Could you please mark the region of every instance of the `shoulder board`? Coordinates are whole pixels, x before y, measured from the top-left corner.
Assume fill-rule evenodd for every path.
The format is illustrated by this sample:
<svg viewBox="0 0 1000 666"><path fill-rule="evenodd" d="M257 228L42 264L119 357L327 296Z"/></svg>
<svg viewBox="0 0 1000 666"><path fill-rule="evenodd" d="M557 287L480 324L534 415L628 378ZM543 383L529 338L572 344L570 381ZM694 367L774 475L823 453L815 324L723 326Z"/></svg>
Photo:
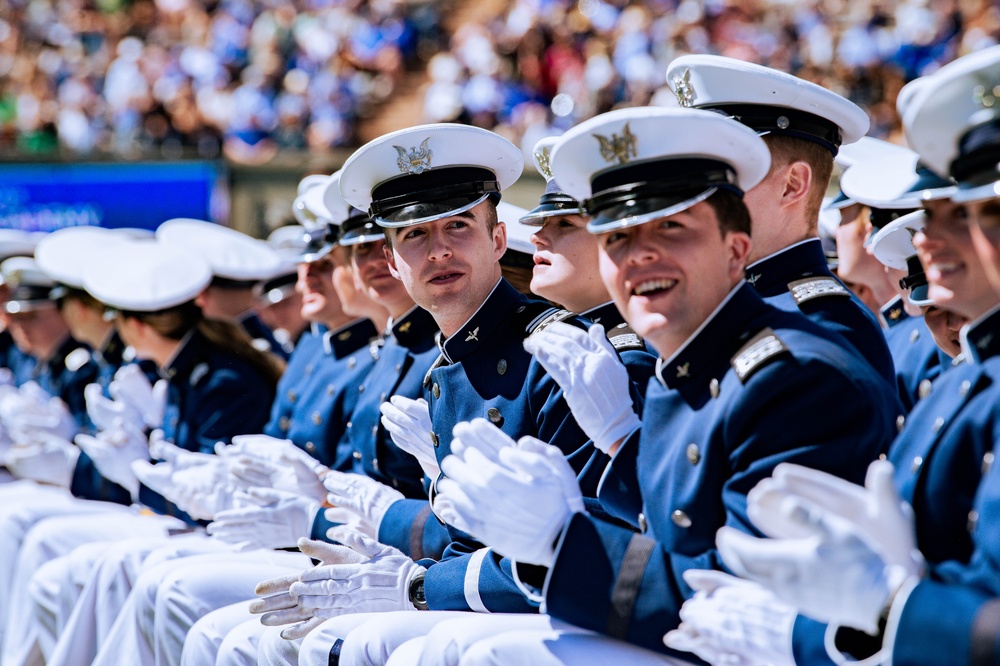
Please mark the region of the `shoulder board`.
<svg viewBox="0 0 1000 666"><path fill-rule="evenodd" d="M555 323L569 319L576 315L572 312L558 308L550 308L531 321L525 329L526 336L529 336L535 333L543 331Z"/></svg>
<svg viewBox="0 0 1000 666"><path fill-rule="evenodd" d="M799 280L788 283L788 288L797 304L801 304L819 297L835 296L850 297L850 292L836 279L829 277L818 277Z"/></svg>
<svg viewBox="0 0 1000 666"><path fill-rule="evenodd" d="M88 350L81 347L75 349L66 355L64 363L66 368L71 372L75 372L79 370L91 360L91 354Z"/></svg>
<svg viewBox="0 0 1000 666"><path fill-rule="evenodd" d="M626 323L622 323L606 331L606 336L613 346L618 352L629 351L633 350L642 351L646 350L645 344L642 338Z"/></svg>
<svg viewBox="0 0 1000 666"><path fill-rule="evenodd" d="M193 368L189 378L189 382L191 386L197 386L199 382L207 376L209 372L209 367L207 363L200 363Z"/></svg>
<svg viewBox="0 0 1000 666"><path fill-rule="evenodd" d="M771 328L765 328L744 345L731 359L731 364L741 382L745 383L755 372L767 364L773 359L790 350Z"/></svg>

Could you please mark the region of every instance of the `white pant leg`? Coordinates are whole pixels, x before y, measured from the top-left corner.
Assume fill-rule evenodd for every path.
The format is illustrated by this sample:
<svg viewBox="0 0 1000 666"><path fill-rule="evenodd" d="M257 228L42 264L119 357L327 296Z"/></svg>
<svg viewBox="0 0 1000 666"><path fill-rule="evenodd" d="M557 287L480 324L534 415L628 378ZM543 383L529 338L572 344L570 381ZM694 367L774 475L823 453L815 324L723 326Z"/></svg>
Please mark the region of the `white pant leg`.
<svg viewBox="0 0 1000 666"><path fill-rule="evenodd" d="M245 621L230 631L223 639L218 649L215 664L217 666L254 666L258 665L259 646L264 633L271 628L262 625L256 615Z"/></svg>
<svg viewBox="0 0 1000 666"><path fill-rule="evenodd" d="M80 545L96 541L114 541L136 535L162 535L168 527L181 524L173 518L137 514L128 507L106 503L90 502L101 506L99 512L82 515L62 515L49 517L39 521L29 530L23 540L16 565L16 579L11 591L10 608L20 608L21 612L8 614L5 634L19 639L5 642L2 657L2 663L12 666L22 663L24 654L38 641L39 624L35 622L37 617L29 590L33 574L45 563L71 552Z"/></svg>
<svg viewBox="0 0 1000 666"><path fill-rule="evenodd" d="M483 639L468 649L460 662L461 666L509 666L513 664L530 664L534 666L603 666L616 663L626 663L630 666L678 666L688 663L595 633L574 631L566 632L551 630L528 632L511 631Z"/></svg>
<svg viewBox="0 0 1000 666"><path fill-rule="evenodd" d="M464 613L437 625L428 632L426 641L423 647L423 656L418 662L423 665L456 666L460 663L462 654L475 643L486 638L511 631L543 631L552 629L552 620L548 615L530 614L492 614Z"/></svg>
<svg viewBox="0 0 1000 666"><path fill-rule="evenodd" d="M216 663L220 647L227 635L237 627L247 621L256 619L249 611L250 601L242 601L209 612L198 620L188 632L184 642L180 664L188 666L204 666ZM256 649L254 649L252 664L256 664Z"/></svg>
<svg viewBox="0 0 1000 666"><path fill-rule="evenodd" d="M328 666L330 652L336 643L343 643L343 639L351 633L354 629L383 614L379 613L359 613L345 615L325 621L296 643L301 643L297 650L296 660L278 662L284 664L303 664ZM266 662L260 661L262 665Z"/></svg>
<svg viewBox="0 0 1000 666"><path fill-rule="evenodd" d="M284 627L267 627L259 637L257 662L258 666L297 666L299 662L299 656L303 639L287 640L281 637L280 633ZM328 660L323 665L328 666Z"/></svg>
<svg viewBox="0 0 1000 666"><path fill-rule="evenodd" d="M421 636L407 641L395 649L386 663L386 666L415 666L419 663L427 637Z"/></svg>
<svg viewBox="0 0 1000 666"><path fill-rule="evenodd" d="M345 636L340 656L340 666L366 666L384 664L395 649L410 639L426 635L433 627L442 622L469 614L462 611L398 611L390 612L366 614L370 619L352 630ZM312 662L307 662L301 654L300 661L303 665L314 666ZM320 626L324 628L340 619L336 618Z"/></svg>
<svg viewBox="0 0 1000 666"><path fill-rule="evenodd" d="M244 553L208 554L184 559L185 565L171 571L163 578L156 596L154 620L154 653L157 666L174 666L179 664L186 635L197 620L213 610L242 601L255 599L255 586L260 582L286 573L297 573L311 566L311 560L300 553L261 550Z"/></svg>

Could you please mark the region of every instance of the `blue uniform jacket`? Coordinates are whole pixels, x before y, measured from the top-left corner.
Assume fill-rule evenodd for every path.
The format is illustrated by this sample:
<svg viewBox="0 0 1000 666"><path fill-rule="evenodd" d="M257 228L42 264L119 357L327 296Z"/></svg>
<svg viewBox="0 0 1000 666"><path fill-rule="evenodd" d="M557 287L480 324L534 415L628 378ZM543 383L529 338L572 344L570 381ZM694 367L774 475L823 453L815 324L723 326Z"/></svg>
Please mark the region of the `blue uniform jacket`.
<svg viewBox="0 0 1000 666"><path fill-rule="evenodd" d="M870 461L885 451L893 436L900 409L891 386L856 353L845 348L830 333L796 313L784 312L767 304L744 282L695 336L672 359L658 363L658 379L647 388L643 426L623 443L602 482L598 496L607 511L638 526L642 533L583 513L572 517L561 536L555 560L543 587L546 611L556 618L658 651L665 651L661 636L678 625L680 606L692 593L680 576L687 569L722 569L715 545L715 533L723 524L757 534L746 515L746 494L780 462L796 462L860 482Z"/></svg>
<svg viewBox="0 0 1000 666"><path fill-rule="evenodd" d="M212 454L216 441L229 442L234 435L260 433L274 397L275 386L241 359L212 345L197 331L192 331L182 343L173 360L161 373L169 382L163 427L165 438L183 449ZM153 490L140 484L139 501L155 511L190 521L190 517Z"/></svg>
<svg viewBox="0 0 1000 666"><path fill-rule="evenodd" d="M341 443L349 417L358 399L360 386L373 366L372 340L378 332L368 319L354 321L332 332L321 329L303 335L279 384L269 420L262 433L273 437L288 439L328 467L344 470L349 468L351 460L349 447Z"/></svg>
<svg viewBox="0 0 1000 666"><path fill-rule="evenodd" d="M415 458L399 449L381 424L380 405L394 394L415 399L421 397L423 377L440 353L434 341L438 328L431 315L420 307L414 307L389 327L372 370L358 388L359 399L348 422L345 440L352 452L354 472L368 476L398 490L409 499L393 503L380 524L379 540L399 548L417 560L431 553L440 554L447 542L447 533L436 520L427 520L429 511L421 467ZM324 539L328 529L337 523L329 521L321 511L312 525L314 538ZM426 536L427 542L410 543L410 533ZM416 527L412 522L422 513L422 524ZM402 540L396 540L397 535L405 535Z"/></svg>
<svg viewBox="0 0 1000 666"><path fill-rule="evenodd" d="M81 430L89 430L91 426L86 410L84 391L85 386L97 380L98 368L94 361L89 347L68 335L49 360L42 362L32 359L19 365L19 373L14 377L18 386L28 381L34 381L49 394L60 398L67 406Z"/></svg>
<svg viewBox="0 0 1000 666"><path fill-rule="evenodd" d="M896 385L905 410L908 414L920 398L930 390L930 385L944 370L951 366L952 359L937 346L922 317L910 317L902 310L901 299L897 298L881 310L888 327L884 332L894 363L896 375Z"/></svg>
<svg viewBox="0 0 1000 666"><path fill-rule="evenodd" d="M800 312L821 326L839 335L890 383L895 381L893 362L879 323L873 313L830 272L820 240L816 238L801 242L754 263L746 269L747 279L767 302L780 309L791 312Z"/></svg>

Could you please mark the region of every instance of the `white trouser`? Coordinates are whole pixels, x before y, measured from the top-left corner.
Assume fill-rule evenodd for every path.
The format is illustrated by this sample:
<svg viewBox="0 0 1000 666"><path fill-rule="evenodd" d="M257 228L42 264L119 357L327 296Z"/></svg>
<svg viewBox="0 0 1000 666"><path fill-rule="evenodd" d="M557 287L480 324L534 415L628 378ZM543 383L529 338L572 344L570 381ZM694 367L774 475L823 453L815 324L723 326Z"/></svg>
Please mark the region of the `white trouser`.
<svg viewBox="0 0 1000 666"><path fill-rule="evenodd" d="M423 647L427 640L427 636L421 636L407 641L394 650L394 651L384 666L415 666L419 661L423 652Z"/></svg>
<svg viewBox="0 0 1000 666"><path fill-rule="evenodd" d="M513 664L530 664L534 666L602 666L615 663L626 663L630 666L677 666L688 663L601 635L588 632L554 629L546 631L511 631L483 639L468 648L460 661L461 666L509 666Z"/></svg>
<svg viewBox="0 0 1000 666"><path fill-rule="evenodd" d="M252 620L246 620L227 633L218 649L215 664L219 666L254 666L258 665L259 646L264 633L271 629L261 624L258 617L254 616Z"/></svg>
<svg viewBox="0 0 1000 666"><path fill-rule="evenodd" d="M471 614L463 611L437 611L429 612L407 611L387 612L346 615L326 621L307 635L303 640L299 655L299 665L304 666L327 666L330 649L339 637L343 639L339 662L342 666L383 665L395 649L410 639L423 636L439 623Z"/></svg>
<svg viewBox="0 0 1000 666"><path fill-rule="evenodd" d="M139 514L128 507L100 502L89 502L99 508L99 512L90 511L85 515L60 515L39 520L27 533L22 542L16 567L16 579L11 591L11 608L18 607L22 612L8 614L5 634L13 638L4 642L2 663L9 666L32 663L27 656L39 645L39 631L52 623L46 620L39 621L40 612L36 612L32 591L42 592L44 585L40 585L32 578L43 564L68 554L83 544L98 541L114 541L138 534L163 535L168 527L181 525L175 519Z"/></svg>
<svg viewBox="0 0 1000 666"><path fill-rule="evenodd" d="M262 627L256 617L249 612L250 601L242 601L212 611L203 616L192 626L185 639L181 659L182 666L205 666L217 663L221 647L227 636L245 623L252 622ZM252 660L238 662L256 665L257 655L256 642L252 648Z"/></svg>
<svg viewBox="0 0 1000 666"><path fill-rule="evenodd" d="M300 553L272 551L233 552L229 545L205 538L197 546L203 549L200 555L181 548L170 554L176 559L165 559L165 552L174 548L159 549L149 556L129 598L93 664L116 664L115 658L126 654L136 663L179 664L186 635L197 620L212 610L254 598L254 590L257 583L284 573L302 571L310 566L311 561ZM190 548L195 542L188 542L185 547Z"/></svg>
<svg viewBox="0 0 1000 666"><path fill-rule="evenodd" d="M481 614L465 613L460 616L454 616L447 620L436 625L427 633L419 663L457 666L466 650L479 641L498 634L512 631L525 632L552 631L554 625L568 632L575 631L584 632L585 630L554 620L547 615L533 614Z"/></svg>
<svg viewBox="0 0 1000 666"><path fill-rule="evenodd" d="M303 639L287 640L281 637L280 633L284 627L267 627L259 638L257 666L296 666L299 662L299 653ZM329 662L325 662L328 666Z"/></svg>

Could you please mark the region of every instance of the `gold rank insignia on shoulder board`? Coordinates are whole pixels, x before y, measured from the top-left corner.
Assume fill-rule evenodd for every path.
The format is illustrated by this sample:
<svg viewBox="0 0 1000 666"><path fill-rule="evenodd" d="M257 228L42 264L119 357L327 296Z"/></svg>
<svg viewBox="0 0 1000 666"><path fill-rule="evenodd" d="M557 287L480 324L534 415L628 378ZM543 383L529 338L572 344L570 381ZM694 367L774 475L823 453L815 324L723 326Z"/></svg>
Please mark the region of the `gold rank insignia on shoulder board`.
<svg viewBox="0 0 1000 666"><path fill-rule="evenodd" d="M576 315L570 311L558 308L550 308L534 319L527 327L525 331L529 336L535 333L540 332L545 330L553 324L570 318Z"/></svg>
<svg viewBox="0 0 1000 666"><path fill-rule="evenodd" d="M831 296L837 296L850 297L850 293L842 284L832 277L818 277L803 279L788 283L788 288L797 304L801 305L803 303L816 298Z"/></svg>
<svg viewBox="0 0 1000 666"><path fill-rule="evenodd" d="M763 329L740 349L732 359L731 364L740 380L744 383L757 371L776 357L790 350L771 328Z"/></svg>
<svg viewBox="0 0 1000 666"><path fill-rule="evenodd" d="M619 352L634 350L645 350L645 345L642 338L630 327L625 322L619 325L606 331L606 336L614 348Z"/></svg>

